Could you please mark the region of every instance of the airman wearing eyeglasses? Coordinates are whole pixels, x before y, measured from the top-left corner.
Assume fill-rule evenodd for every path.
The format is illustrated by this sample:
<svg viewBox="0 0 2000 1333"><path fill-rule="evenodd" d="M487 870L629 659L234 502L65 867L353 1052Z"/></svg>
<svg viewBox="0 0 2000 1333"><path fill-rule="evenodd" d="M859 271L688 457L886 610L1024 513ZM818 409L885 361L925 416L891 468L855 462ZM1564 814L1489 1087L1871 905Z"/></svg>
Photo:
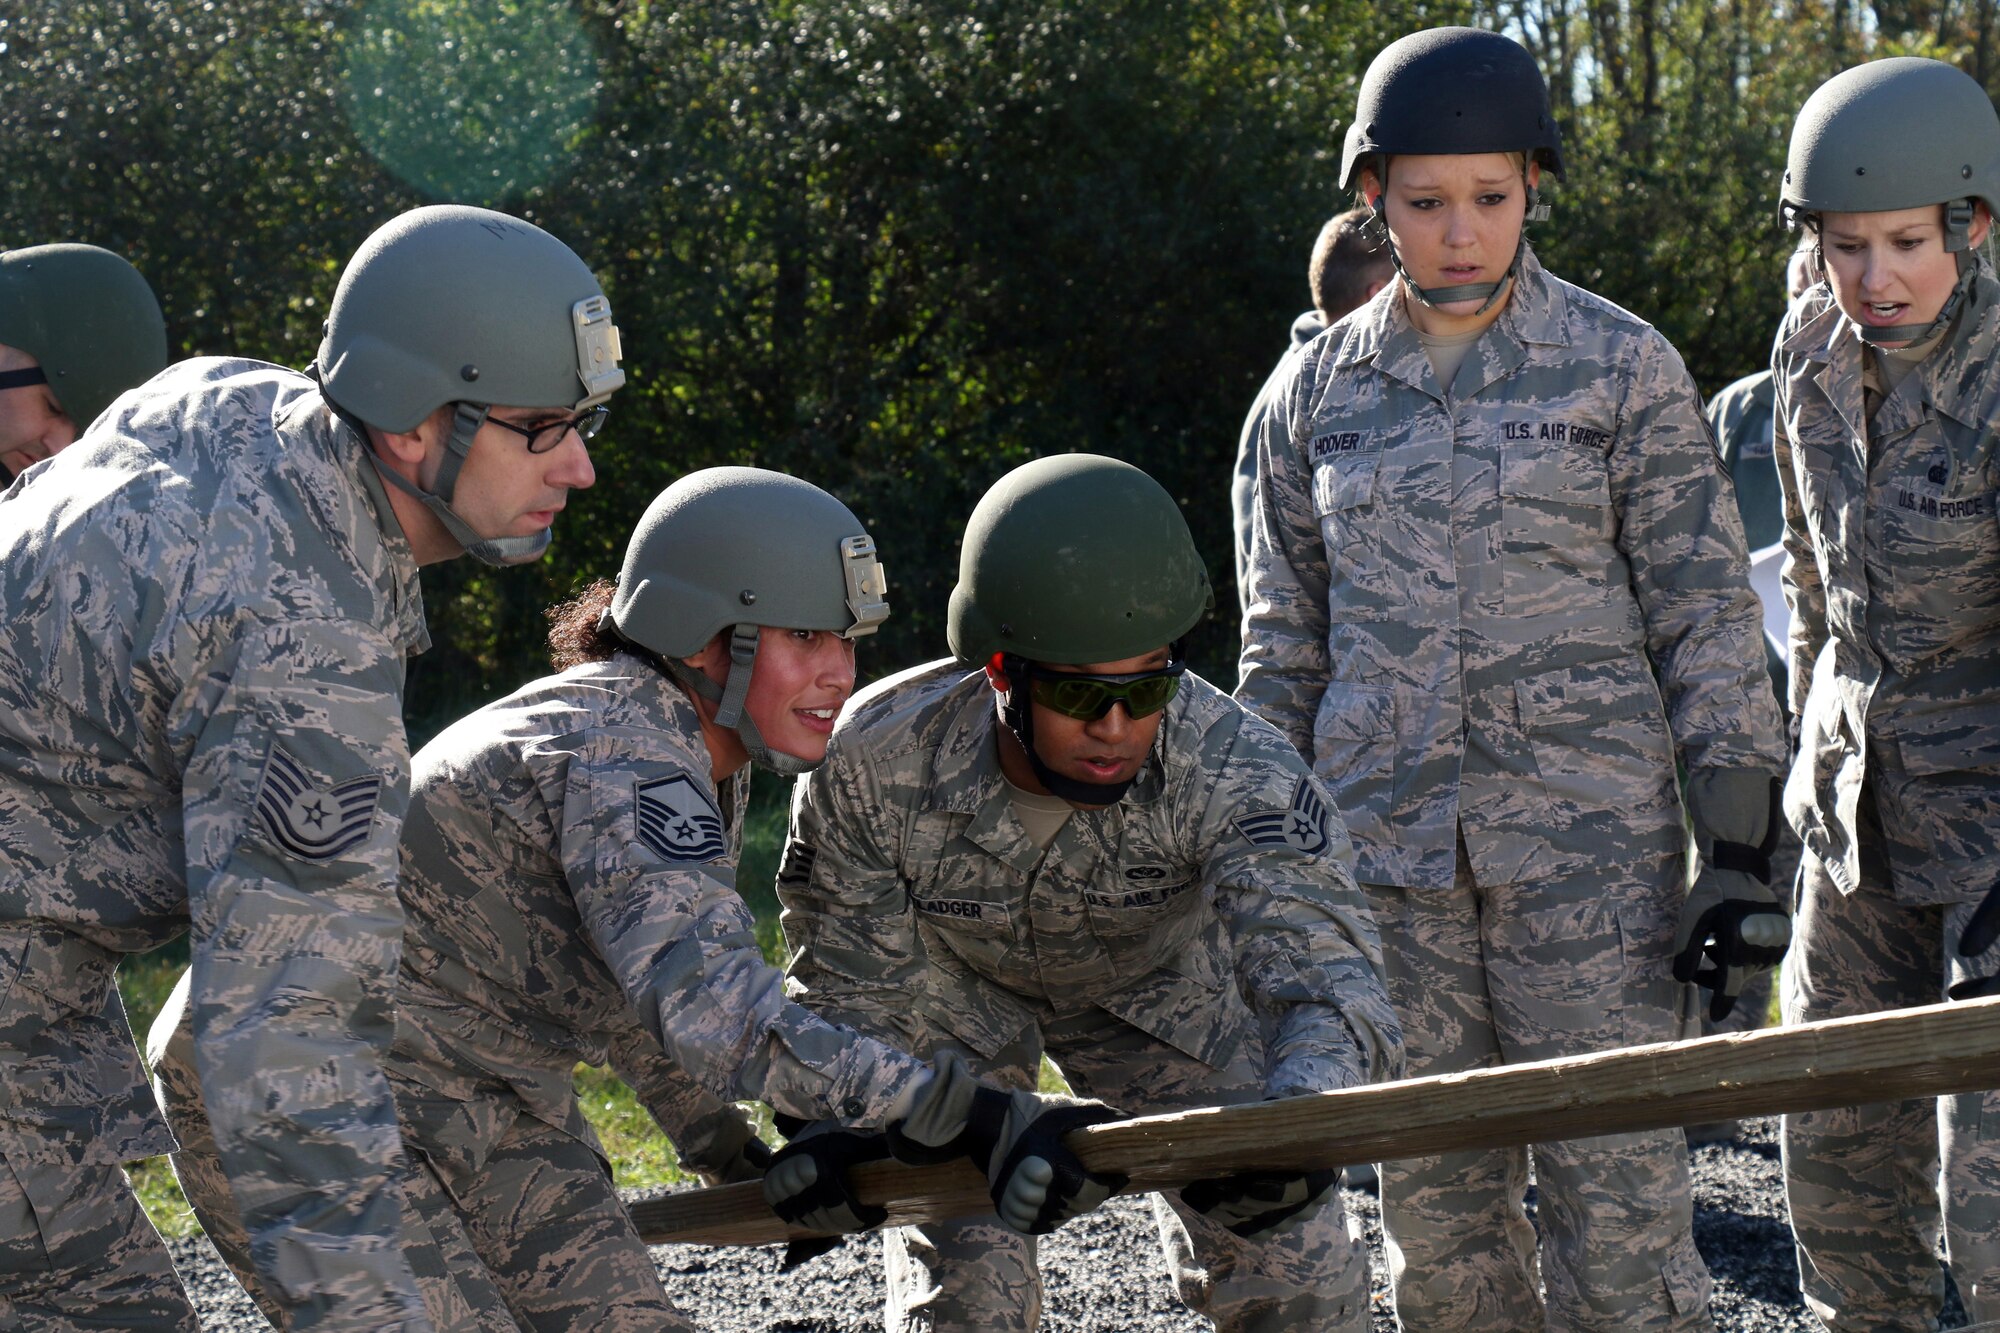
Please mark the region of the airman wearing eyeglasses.
<svg viewBox="0 0 2000 1333"><path fill-rule="evenodd" d="M342 274L314 371L214 358L183 362L115 401L72 448L29 471L0 500L0 844L0 1171L0 1304L13 1328L196 1328L195 1317L118 1164L172 1149L111 984L119 960L191 931L190 1039L217 1146L266 1288L292 1323L317 1329L431 1329L398 1233L403 1203L396 1113L382 1065L394 1035L393 986L402 930L397 847L411 773L401 711L405 658L427 646L417 567L465 553L499 564L535 558L569 491L593 480L581 434L623 377L607 299L584 262L547 232L490 210L442 206L403 214L369 237Z"/></svg>
<svg viewBox="0 0 2000 1333"><path fill-rule="evenodd" d="M1140 470L1104 457L1070 455L1037 460L999 480L970 518L948 622L953 659L913 669L858 694L835 730L825 765L799 784L778 884L793 981L807 1007L917 1054L957 1050L983 1078L1032 1089L1046 1052L1075 1090L1133 1114L1315 1092L1392 1076L1401 1064L1401 1037L1385 992L1376 930L1351 876L1348 835L1323 789L1280 734L1185 668L1177 644L1214 604L1207 574L1173 498ZM1337 1170L1215 1179L1154 1200L1168 1266L1185 1302L1226 1330L1369 1327L1366 1255L1335 1189ZM1042 1300L1032 1241L985 1217L888 1233L888 1322L890 1329L1034 1329Z"/></svg>
<svg viewBox="0 0 2000 1333"><path fill-rule="evenodd" d="M168 363L165 330L159 305L145 279L124 258L96 246L63 243L0 252L0 489L26 468L66 447L121 393L159 372Z"/></svg>

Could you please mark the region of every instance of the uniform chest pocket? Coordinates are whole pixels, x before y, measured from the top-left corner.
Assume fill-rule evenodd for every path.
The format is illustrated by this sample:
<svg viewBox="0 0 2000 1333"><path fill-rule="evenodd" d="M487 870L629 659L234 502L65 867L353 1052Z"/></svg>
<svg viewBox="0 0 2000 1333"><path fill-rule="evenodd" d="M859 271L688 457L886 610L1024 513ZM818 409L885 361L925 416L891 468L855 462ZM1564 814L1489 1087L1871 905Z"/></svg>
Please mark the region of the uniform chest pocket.
<svg viewBox="0 0 2000 1333"><path fill-rule="evenodd" d="M1312 482L1315 514L1322 517L1373 503L1381 454L1379 448L1346 454L1338 454L1314 466Z"/></svg>
<svg viewBox="0 0 2000 1333"><path fill-rule="evenodd" d="M1551 444L1504 448L1500 458L1499 492L1505 498L1554 506L1609 507L1610 497L1605 456L1595 449Z"/></svg>
<svg viewBox="0 0 2000 1333"><path fill-rule="evenodd" d="M1498 482L1501 501L1500 555L1503 608L1509 616L1573 612L1581 601L1604 602L1621 589L1625 579L1611 537L1613 525L1606 459L1598 450L1548 442L1521 447L1511 446L1501 451Z"/></svg>
<svg viewBox="0 0 2000 1333"><path fill-rule="evenodd" d="M1328 564L1328 615L1333 622L1386 620L1407 612L1414 582L1407 570L1407 552L1414 548L1403 526L1410 520L1390 500L1391 482L1383 475L1382 450L1376 448L1328 457L1314 467L1312 478L1313 503Z"/></svg>
<svg viewBox="0 0 2000 1333"><path fill-rule="evenodd" d="M1877 466L1871 470L1866 525L1871 595L1893 614L1876 623L1877 646L1901 669L1976 636L1990 634L2000 615L2000 581L1993 576L2000 563L2000 526L1990 472L1989 442L1965 427L1932 419L1900 439L1884 442Z"/></svg>

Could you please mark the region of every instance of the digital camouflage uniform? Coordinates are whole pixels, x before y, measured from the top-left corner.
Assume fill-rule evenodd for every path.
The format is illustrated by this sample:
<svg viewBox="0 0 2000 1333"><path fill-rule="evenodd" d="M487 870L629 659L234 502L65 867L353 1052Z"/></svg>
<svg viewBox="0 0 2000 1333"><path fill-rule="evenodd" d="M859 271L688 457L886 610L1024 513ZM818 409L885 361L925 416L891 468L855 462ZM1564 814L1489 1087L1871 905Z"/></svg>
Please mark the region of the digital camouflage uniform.
<svg viewBox="0 0 2000 1333"><path fill-rule="evenodd" d="M1782 505L1773 455L1773 393L1767 369L1728 384L1706 403L1705 415L1716 438L1723 466L1730 475L1749 550L1753 553L1780 541L1783 529ZM1744 983L1733 1011L1720 1022L1708 1018L1709 994L1691 982L1684 987L1681 1035L1688 1038L1761 1028L1768 1018L1776 969L1756 971ZM1802 848L1795 833L1780 820L1777 844L1771 855L1770 885L1783 896L1795 879ZM1785 664L1768 637L1763 639L1766 663L1781 707L1784 701ZM1691 1136L1699 1129L1735 1129L1733 1124L1690 1128Z"/></svg>
<svg viewBox="0 0 2000 1333"><path fill-rule="evenodd" d="M519 1326L539 1330L693 1328L672 1305L611 1183L609 1164L575 1097L572 1072L579 1061L614 1066L697 1166L705 1160L706 1136L731 1116L722 1098L758 1098L809 1121L845 1116L875 1127L921 1063L830 1025L784 1000L781 975L760 960L749 912L733 887L749 768L716 791L696 709L678 685L625 652L541 680L456 722L416 755L404 850L405 934L398 1039L389 1066L407 1143L433 1184L413 1193L440 1250L420 1256L420 1272L447 1276L435 1300L506 1322L506 1312L482 1309L483 1293L498 1287ZM469 1279L461 1258L468 1249L479 1257Z"/></svg>
<svg viewBox="0 0 2000 1333"><path fill-rule="evenodd" d="M1355 842L1358 875L1374 905L1413 1077L1672 1038L1676 995L1669 964L1685 880L1675 763L1776 772L1782 753L1737 512L1685 368L1664 338L1630 313L1546 273L1526 251L1509 304L1469 351L1449 397L1438 384L1394 285L1310 345L1281 389L1261 443L1240 699L1280 727L1328 785ZM1692 1243L1688 1164L1678 1131L1536 1145L1546 1314L1522 1200L1524 1150L1464 1153L1382 1166L1384 1212L1400 1317L1405 1328L1707 1328L1708 1277Z"/></svg>
<svg viewBox="0 0 2000 1333"><path fill-rule="evenodd" d="M1072 814L1042 853L1019 824L1000 765L994 697L983 674L943 661L880 682L849 704L823 767L799 784L778 885L795 991L815 1011L919 1053L955 1046L989 1082L1033 1089L1045 1050L1077 1091L1134 1114L1348 1087L1399 1072L1401 1039L1382 987L1376 932L1352 882L1340 818L1279 736L1191 673L1165 711L1152 758L1117 805ZM1368 1328L1366 1253L1334 1190L1325 1202L1251 1243L1167 1197L1154 1205L1169 1263L1184 1301L1225 1330ZM988 1216L888 1234L889 1322L892 1329L1033 1329L1041 1309L1034 1243Z"/></svg>
<svg viewBox="0 0 2000 1333"><path fill-rule="evenodd" d="M2000 475L1993 422L2000 418L2000 286L1983 260L1953 331L1865 420L1860 337L1823 286L1807 295L1783 325L1773 354L1788 557L1783 574L1791 614L1790 707L1801 716L1801 754L1785 793L1786 813L1806 842L1795 943L1786 964L1783 1003L1788 1023L1940 1002L1949 983L2000 969L1994 954L1963 960L1951 949L1979 897L2000 877ZM1786 1117L1784 1138L1788 1196L1807 1302L1831 1328L1931 1329L1942 1294L1935 1248L1942 1227L1959 1289L1975 1319L2000 1318L2000 1148L1983 1128L2000 1110L2000 1092L1845 1108Z"/></svg>
<svg viewBox="0 0 2000 1333"><path fill-rule="evenodd" d="M200 1076L259 1269L301 1329L425 1329L411 1273L396 1244L400 1159L395 1112L379 1063L393 1039L392 985L401 934L396 851L409 774L401 707L405 657L427 645L415 562L358 437L334 418L307 377L252 361L207 359L180 364L123 399L79 442L0 499L0 837L0 1156L38 1213L57 1189L78 1207L42 1239L72 1242L35 1274L33 1232L13 1190L0 1189L0 1222L11 1263L0 1284L9 1327L71 1327L73 1299L94 1307L89 1327L193 1327L160 1245L117 1178L116 1163L170 1149L111 982L118 961L192 929L193 1019ZM144 1255L146 1274L121 1296L88 1297L98 1268Z"/></svg>
<svg viewBox="0 0 2000 1333"><path fill-rule="evenodd" d="M1239 602L1247 604L1247 566L1257 460L1257 444L1273 393L1288 367L1302 348L1325 329L1326 322L1315 308L1301 313L1291 324L1289 345L1264 383L1246 416L1240 437L1231 485L1232 529L1235 534L1235 565Z"/></svg>

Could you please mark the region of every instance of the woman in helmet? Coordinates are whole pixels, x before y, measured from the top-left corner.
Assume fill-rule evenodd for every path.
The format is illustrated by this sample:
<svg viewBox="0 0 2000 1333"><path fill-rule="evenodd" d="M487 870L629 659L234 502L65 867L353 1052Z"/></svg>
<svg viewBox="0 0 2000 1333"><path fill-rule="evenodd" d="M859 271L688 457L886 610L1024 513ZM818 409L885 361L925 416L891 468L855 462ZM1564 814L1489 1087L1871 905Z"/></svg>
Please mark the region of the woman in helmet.
<svg viewBox="0 0 2000 1333"><path fill-rule="evenodd" d="M1633 315L1544 271L1523 238L1543 176L1563 167L1543 80L1523 47L1494 33L1454 27L1415 33L1381 51L1364 78L1341 172L1384 227L1399 280L1300 354L1260 440L1240 697L1286 732L1329 785L1350 830L1378 924L1412 1075L1576 1054L1674 1036L1676 943L1690 979L1705 944L1718 961L1701 974L1724 1009L1748 966L1774 961L1789 928L1759 872L1781 745L1738 517L1691 379L1666 339ZM1676 1131L1536 1145L1540 1238L1523 1211L1529 1153L1498 1149L1381 1166L1397 1311L1404 1328L1706 1329L1708 1278L1692 1243L1689 1171ZM1687 797L1705 866L1688 896L1676 758L1690 769Z"/></svg>
<svg viewBox="0 0 2000 1333"><path fill-rule="evenodd" d="M969 1076L828 1024L785 999L781 974L763 962L733 877L752 762L788 775L817 766L854 681L854 642L887 618L883 572L863 526L838 500L806 482L754 468L715 468L685 476L656 499L635 531L617 584L600 583L551 614L557 672L459 720L417 754L403 848L405 926L397 1043L388 1065L413 1170L405 1237L437 1327L691 1328L670 1303L621 1203L571 1085L576 1061L616 1062L672 1131L701 1140L695 1162L714 1178L754 1177L771 1161L729 1100L757 1098L794 1117L873 1129L920 1117L940 1143L965 1127L938 1108L972 1100ZM232 1205L212 1164L185 1150L202 1129L183 1073L160 1074L184 1151L176 1163L207 1229L228 1249ZM1002 1214L1021 1202L1060 1221L1073 1202L1010 1164L993 1186ZM1018 1123L1029 1126L1049 1099L1019 1093ZM786 1214L847 1202L830 1179L828 1193ZM786 1169L794 1194L810 1194L816 1173ZM848 1148L855 1135L816 1138L815 1155Z"/></svg>
<svg viewBox="0 0 2000 1333"><path fill-rule="evenodd" d="M1799 723L1800 755L1785 792L1785 810L1806 844L1798 890L1798 942L1783 979L1784 1018L1794 1023L1936 1002L1946 986L1973 987L2000 968L2000 958L1960 958L1954 949L1977 897L2000 877L2000 463L1994 446L2000 375L2000 286L1981 252L2000 193L2000 118L1977 81L1935 60L1895 57L1836 74L1806 101L1794 128L1781 196L1782 213L1816 240L1826 279L1791 310L1773 348L1777 458L1786 507L1786 596L1792 612L1789 706ZM2000 1152L1983 1127L2000 1123L2000 1093L1833 1109L1785 1118L1786 1183L1806 1300L1830 1329L1930 1328L1944 1292L1935 1252L1941 1227L1958 1288L1976 1321L2000 1315Z"/></svg>

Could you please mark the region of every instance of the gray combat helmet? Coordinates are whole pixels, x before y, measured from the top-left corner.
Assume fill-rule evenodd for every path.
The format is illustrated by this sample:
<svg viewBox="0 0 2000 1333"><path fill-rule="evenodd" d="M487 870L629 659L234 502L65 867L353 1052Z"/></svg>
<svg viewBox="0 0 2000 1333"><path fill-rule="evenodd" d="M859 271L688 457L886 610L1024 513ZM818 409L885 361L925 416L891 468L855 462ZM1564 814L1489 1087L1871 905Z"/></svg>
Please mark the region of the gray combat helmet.
<svg viewBox="0 0 2000 1333"><path fill-rule="evenodd" d="M854 639L874 632L889 615L885 579L872 538L848 508L821 488L789 475L751 467L720 467L696 471L674 482L653 501L632 533L607 618L618 637L642 649L683 686L718 704L715 722L737 732L755 763L789 777L815 765L770 749L743 708L753 673L760 627L828 631ZM723 686L681 661L695 654L725 629L730 631L730 668Z"/></svg>
<svg viewBox="0 0 2000 1333"><path fill-rule="evenodd" d="M1340 178L1341 189L1357 189L1361 168L1372 164L1385 193L1374 207L1376 223L1386 241L1386 174L1380 163L1395 155L1469 155L1518 152L1559 178L1562 173L1560 139L1544 79L1531 54L1517 42L1492 31L1464 27L1440 27L1407 35L1381 50L1366 71L1357 98L1355 119L1346 136ZM1387 246L1399 277L1412 294L1427 305L1484 298L1478 314L1490 309L1518 268L1526 231L1508 270L1499 282L1460 284L1442 288L1420 289L1404 270L1391 242ZM1527 221L1544 221L1549 212L1532 186L1527 191Z"/></svg>
<svg viewBox="0 0 2000 1333"><path fill-rule="evenodd" d="M456 480L474 436L491 406L580 409L602 403L624 383L620 343L608 301L593 273L567 245L531 223L483 208L443 204L407 211L375 231L348 262L334 297L315 367L328 400L341 411L385 432L409 432L445 403L459 403L434 491L425 491L378 463L383 478L425 504L474 558L493 564L516 564L539 557L550 542L549 530L528 537L482 538L451 507Z"/></svg>
<svg viewBox="0 0 2000 1333"><path fill-rule="evenodd" d="M1131 464L1085 453L1035 459L1002 477L979 502L968 522L961 550L959 580L949 599L947 641L961 661L983 665L999 653L1010 684L1001 706L1002 721L1020 742L1032 771L1048 792L1076 804L1102 807L1120 801L1131 783L1095 783L1058 773L1044 762L1036 746L1029 679L1037 664L1082 665L1116 662L1172 647L1171 672L1181 670L1178 642L1214 604L1213 589L1179 506L1160 484Z"/></svg>
<svg viewBox="0 0 2000 1333"><path fill-rule="evenodd" d="M1861 337L1872 342L1919 342L1945 326L1956 313L1976 265L1969 244L1976 199L2000 214L2000 118L1980 83L1951 65L1924 57L1895 57L1856 66L1827 80L1808 99L1795 121L1781 191L1780 216L1787 225L1813 224L1821 213L1885 212L1936 204L1946 205L1944 248L1956 254L1961 282L1935 320L1923 325L1860 326Z"/></svg>
<svg viewBox="0 0 2000 1333"><path fill-rule="evenodd" d="M56 400L80 433L120 394L152 377L167 365L166 332L159 304L145 279L124 258L96 246L64 243L21 248L0 253L0 343L35 356Z"/></svg>

